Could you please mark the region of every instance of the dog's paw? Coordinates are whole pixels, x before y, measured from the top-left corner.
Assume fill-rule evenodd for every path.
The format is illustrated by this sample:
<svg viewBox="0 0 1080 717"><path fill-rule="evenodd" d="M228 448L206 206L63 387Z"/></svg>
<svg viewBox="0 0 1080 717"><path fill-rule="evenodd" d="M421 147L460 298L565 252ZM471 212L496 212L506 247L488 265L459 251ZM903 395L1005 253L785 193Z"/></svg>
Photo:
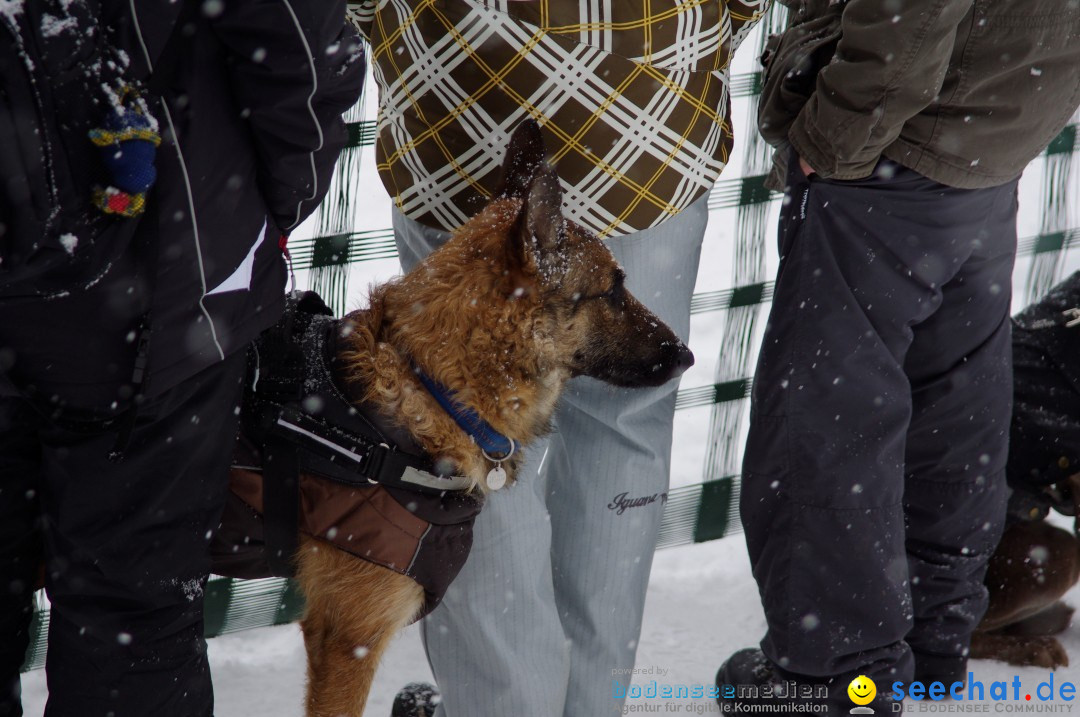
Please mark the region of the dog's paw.
<svg viewBox="0 0 1080 717"><path fill-rule="evenodd" d="M1021 657L1024 661L1018 664L1042 667L1052 669L1069 666L1069 658L1067 652L1057 639L1052 637L1040 637L1038 638L1023 638L1024 642L1018 646L1021 653Z"/></svg>
<svg viewBox="0 0 1080 717"><path fill-rule="evenodd" d="M406 685L397 694L392 708L391 717L432 717L441 697L437 689L431 684L414 682Z"/></svg>
<svg viewBox="0 0 1080 717"><path fill-rule="evenodd" d="M1068 666L1070 661L1067 652L1057 639L1050 637L1025 637L992 633L977 633L973 636L970 652L971 658L999 660L1015 666L1036 666L1051 669Z"/></svg>

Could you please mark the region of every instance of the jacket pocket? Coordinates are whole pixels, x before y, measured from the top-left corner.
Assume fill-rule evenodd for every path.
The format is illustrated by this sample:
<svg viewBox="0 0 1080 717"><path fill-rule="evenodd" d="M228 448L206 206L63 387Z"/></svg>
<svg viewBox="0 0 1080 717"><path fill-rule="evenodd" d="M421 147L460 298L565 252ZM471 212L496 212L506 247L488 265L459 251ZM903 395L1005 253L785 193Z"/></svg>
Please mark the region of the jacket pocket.
<svg viewBox="0 0 1080 717"><path fill-rule="evenodd" d="M770 37L761 59L764 69L763 89L758 111L758 124L761 134L769 144L779 147L787 145L787 133L795 119L814 91L818 72L831 62L842 34L841 17L844 3L834 1L823 13L805 21L795 23L781 34Z"/></svg>

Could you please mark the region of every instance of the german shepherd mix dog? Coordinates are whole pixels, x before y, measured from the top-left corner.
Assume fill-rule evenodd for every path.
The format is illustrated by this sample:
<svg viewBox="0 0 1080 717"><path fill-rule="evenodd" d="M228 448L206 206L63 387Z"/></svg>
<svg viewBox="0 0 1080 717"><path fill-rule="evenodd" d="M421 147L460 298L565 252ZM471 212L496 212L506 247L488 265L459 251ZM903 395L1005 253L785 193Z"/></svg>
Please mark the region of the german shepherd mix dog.
<svg viewBox="0 0 1080 717"><path fill-rule="evenodd" d="M358 404L375 405L382 419L408 435L425 453L467 480L470 492L486 491L495 465L421 382L422 375L447 388L457 400L502 435L523 446L546 432L563 387L573 376L589 376L620 387L657 386L679 375L694 362L690 351L667 326L627 291L621 269L601 240L561 215L562 192L555 171L547 165L539 127L531 120L518 128L511 139L504 164L501 189L489 203L413 271L370 291L370 308L343 317L336 355L346 394ZM308 657L307 714L311 717L361 716L378 662L391 638L419 615L426 599L421 585L404 575L302 534L296 573L307 603L302 626ZM513 478L521 453L515 453L504 462L508 480Z"/></svg>

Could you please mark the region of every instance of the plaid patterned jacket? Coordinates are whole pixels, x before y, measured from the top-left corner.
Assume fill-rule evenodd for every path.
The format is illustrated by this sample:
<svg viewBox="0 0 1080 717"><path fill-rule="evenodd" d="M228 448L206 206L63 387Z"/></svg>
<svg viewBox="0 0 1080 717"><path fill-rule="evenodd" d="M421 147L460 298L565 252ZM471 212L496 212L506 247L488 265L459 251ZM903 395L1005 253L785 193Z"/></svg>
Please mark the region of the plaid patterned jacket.
<svg viewBox="0 0 1080 717"><path fill-rule="evenodd" d="M458 227L486 201L497 182L502 154L512 130L527 116L537 118L565 189L565 208L573 219L603 236L624 234L652 227L683 209L710 189L727 161L733 143L729 107L729 64L735 49L771 0L365 0L351 5L370 43L375 77L380 90L376 152L379 173L389 193L405 216L445 231Z"/></svg>

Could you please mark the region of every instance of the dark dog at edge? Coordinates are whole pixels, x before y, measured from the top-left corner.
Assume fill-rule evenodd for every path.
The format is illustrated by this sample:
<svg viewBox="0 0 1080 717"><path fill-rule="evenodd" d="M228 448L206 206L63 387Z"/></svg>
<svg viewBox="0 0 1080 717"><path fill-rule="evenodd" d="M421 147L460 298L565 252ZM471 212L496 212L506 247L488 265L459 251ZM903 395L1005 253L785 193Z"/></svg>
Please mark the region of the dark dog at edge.
<svg viewBox="0 0 1080 717"><path fill-rule="evenodd" d="M1070 664L1064 648L1055 637L1069 627L1074 609L1060 600L1080 579L1080 541L1074 532L1057 527L1043 520L1014 522L1008 525L996 550L989 562L985 583L989 591L989 606L972 639L970 654L971 658L992 659L1019 666L1039 666L1053 669ZM1074 474L1060 490L1074 502L1073 510L1080 510L1080 474Z"/></svg>
<svg viewBox="0 0 1080 717"><path fill-rule="evenodd" d="M989 592L989 607L972 640L970 656L1054 669L1069 664L1068 655L1055 636L1068 628L1074 610L1060 600L1080 580L1080 524L1074 521L1073 530L1059 528L1044 520L1052 511L1075 518L1080 515L1080 272L1075 272L1013 318L1012 335L1014 390L1007 477L1011 492L1006 530L989 563L985 583Z"/></svg>

